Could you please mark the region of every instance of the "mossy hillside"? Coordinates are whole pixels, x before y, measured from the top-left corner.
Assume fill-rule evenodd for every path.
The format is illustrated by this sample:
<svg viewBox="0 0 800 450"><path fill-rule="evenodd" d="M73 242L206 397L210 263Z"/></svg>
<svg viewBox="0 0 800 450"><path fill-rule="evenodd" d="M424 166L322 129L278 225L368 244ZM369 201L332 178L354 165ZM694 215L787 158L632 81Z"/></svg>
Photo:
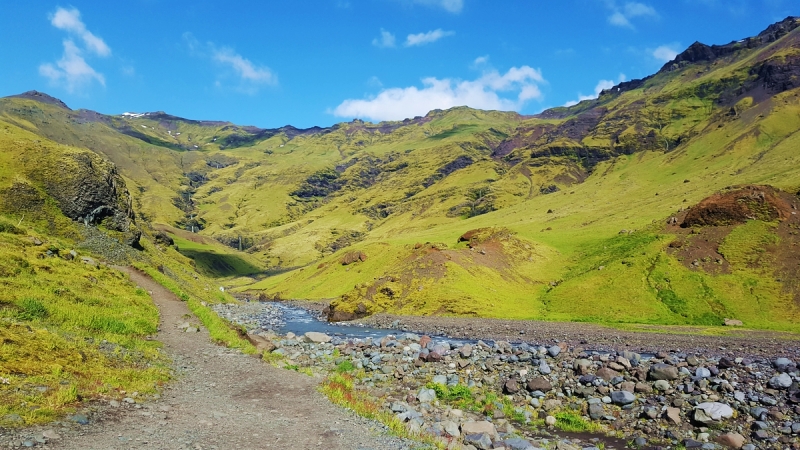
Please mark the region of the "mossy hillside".
<svg viewBox="0 0 800 450"><path fill-rule="evenodd" d="M15 426L50 421L69 411L80 402L100 398L121 398L137 391L140 395L154 394L169 377L168 360L160 353L160 343L146 339L157 332L158 312L147 293L133 285L124 274L106 267L85 264L79 259L67 260L63 257L74 245L71 241L50 236L35 229L23 229L21 234L0 233L0 342L0 422L4 426ZM62 256L45 257L47 249ZM43 245L34 245L34 237L42 241Z"/></svg>
<svg viewBox="0 0 800 450"><path fill-rule="evenodd" d="M795 189L796 167L787 163L795 159L791 149L797 139L792 125L773 128L771 142L752 147L744 141L754 130L769 126L772 122L783 123L782 116L791 124L796 114L795 108L778 97L770 106L770 121L764 123L748 116L726 123L721 127L709 126L712 130L687 145L669 153L652 152L620 157L597 166L594 172L584 183L571 186L570 190L539 196L526 202L468 220L459 219L445 220L405 212L371 231L370 238L386 242L409 242L418 241L450 242L463 231L476 226L503 223L518 231L522 237L547 244L568 257L582 245L617 235L621 229L631 230L642 229L654 221L660 222L679 209L697 202L710 193L729 185L756 182L768 182L787 189ZM710 306L701 307L687 317L669 310L644 284L640 287L629 286L640 300L649 305L644 309L634 308L631 313L616 314L623 307L609 308L597 307L604 317L594 317L589 311L576 314L575 309L563 309L556 305L584 304L586 300L576 302L580 289L565 297L554 294L547 310L553 319L607 320L614 321L651 320L672 323L705 323ZM718 296L736 298L739 306L728 308L731 315L743 315L752 304L747 294L726 288L731 282L721 280L722 286L716 291ZM588 274L601 286L604 279L615 278L607 272L598 271ZM619 299L618 294L610 295L607 289L592 292L595 299ZM554 265L568 271L569 264L566 258L555 258ZM702 281L688 276L688 283L702 289ZM756 319L751 326L771 326L768 322ZM669 240L659 239L660 251ZM790 330L790 320L779 326ZM293 296L293 290L282 289L286 295ZM766 294L780 305L783 301ZM562 275L554 274L553 280L560 279ZM631 204L636 204L636 209L631 211Z"/></svg>
<svg viewBox="0 0 800 450"><path fill-rule="evenodd" d="M148 204L146 215L168 224L186 226L187 216L205 227L200 234L226 242L249 241L248 253L275 272L296 269L255 285L286 296L328 297L357 292L353 287L391 275L392 266L370 266L368 262L340 277L335 261L346 251L376 248L369 257L399 261L407 256L408 246L420 242L445 243L449 248L465 230L501 225L542 251L537 266L509 270L546 285L562 282L553 289L521 289L507 297L520 298L532 291L531 311L516 314L582 320L632 320L633 314L610 314L603 318L569 308L575 299L560 291L576 276L589 287L580 294L608 296L615 286L627 289L644 321L699 323L725 311L717 300L693 304L686 313L651 283L605 283L609 274L623 278L637 271L599 270L576 275L577 257L617 237L621 230L646 230L657 237L639 251L654 260L663 253L661 230L647 228L727 186L738 184L770 184L794 192L798 189L795 149L798 143L798 90L785 83L776 92L757 91L768 81L760 68L773 63L791 70L798 30L754 49L744 45L714 60L667 67L648 79L623 85L570 108L556 108L535 117L455 108L400 122L373 124L355 121L304 135L281 132L219 151L217 144L187 151L138 140L150 154L148 161L126 158L124 148L134 137L114 138L121 124L78 127L75 116L49 112L44 120L28 105L9 103L2 111L24 125L64 132L60 139L76 139L85 131L89 148L104 139L104 152L119 153L121 172L144 189L134 200L159 199L146 184L155 183L175 197L187 193L180 219ZM441 289L454 299L443 298L451 311L468 311L456 285ZM706 291L710 281L679 271L686 278L685 295ZM222 124L196 124L189 121L175 126L198 127L192 140L214 138L206 133ZM148 179L139 182L134 160L143 165L157 161L159 167L146 169ZM331 185L320 191L311 190L318 174L330 174ZM208 162L222 154L236 163L222 168ZM432 284L467 283L469 276L451 276ZM170 131L161 121L140 123L159 133ZM489 292L478 287L481 309L488 304ZM734 295L732 289L714 288L714 296ZM446 273L456 273L466 266L445 264ZM778 304L783 300L766 293L766 303ZM246 289L247 279L237 278L236 283ZM392 308L403 308L405 303L394 301Z"/></svg>

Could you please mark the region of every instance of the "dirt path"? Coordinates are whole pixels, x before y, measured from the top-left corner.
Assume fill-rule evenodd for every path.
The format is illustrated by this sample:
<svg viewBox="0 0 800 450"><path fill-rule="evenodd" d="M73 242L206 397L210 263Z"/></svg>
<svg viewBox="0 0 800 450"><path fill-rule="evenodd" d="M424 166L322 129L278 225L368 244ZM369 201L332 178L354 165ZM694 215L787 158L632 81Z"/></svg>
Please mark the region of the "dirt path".
<svg viewBox="0 0 800 450"><path fill-rule="evenodd" d="M162 315L158 340L164 343L164 350L173 358L178 377L164 392L159 400L139 405L123 404L116 408L109 408L99 416L105 418L71 430L55 428L62 435L59 440L51 440L45 447L63 449L114 449L125 448L170 449L182 448L201 449L406 449L409 443L385 435L378 425L354 415L329 403L316 389L319 380L298 373L272 367L255 358L212 344L205 328L196 333L187 333L177 327L184 322L199 323L190 313L185 303L180 301L170 292L143 274L126 269L134 283L150 292Z"/></svg>

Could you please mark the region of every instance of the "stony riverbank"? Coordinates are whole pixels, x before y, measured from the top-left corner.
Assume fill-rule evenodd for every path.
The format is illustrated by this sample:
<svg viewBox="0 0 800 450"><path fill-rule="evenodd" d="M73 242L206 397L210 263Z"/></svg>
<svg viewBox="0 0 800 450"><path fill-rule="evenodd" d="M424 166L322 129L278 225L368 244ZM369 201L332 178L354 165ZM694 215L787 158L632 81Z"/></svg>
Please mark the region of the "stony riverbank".
<svg viewBox="0 0 800 450"><path fill-rule="evenodd" d="M402 331L379 340L354 341L335 336L311 334L307 336L277 335L262 324L281 321L273 305L252 303L243 307L227 306L217 312L246 326L264 350L284 356L287 367L308 368L316 374L351 369L359 388L368 390L412 430L426 432L469 448L595 447L618 448L628 444L640 447L733 448L800 448L800 397L798 363L800 356L796 351L772 347L773 353L748 351L736 355L737 346L687 351L668 345L647 355L606 344L592 346L591 335L578 339L539 340L538 344L510 344L505 340L453 346L447 341ZM595 431L577 438L558 433L563 428ZM652 342L649 348L656 349L659 342Z"/></svg>

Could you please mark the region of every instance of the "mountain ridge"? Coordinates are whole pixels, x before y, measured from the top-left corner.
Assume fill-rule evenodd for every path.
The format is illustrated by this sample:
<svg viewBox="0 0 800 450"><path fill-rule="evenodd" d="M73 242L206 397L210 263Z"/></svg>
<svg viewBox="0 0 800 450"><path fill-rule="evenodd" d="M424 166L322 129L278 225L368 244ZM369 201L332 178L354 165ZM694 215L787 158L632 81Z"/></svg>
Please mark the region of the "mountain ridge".
<svg viewBox="0 0 800 450"><path fill-rule="evenodd" d="M730 186L757 186L765 193L774 187L794 194L800 187L793 149L800 138L797 101L800 70L800 32L797 19L789 17L752 38L720 46L693 45L652 76L622 83L574 106L554 108L532 116L459 107L428 112L425 116L375 123L358 120L302 130L289 126L271 129L185 119L162 112L109 116L85 110L71 110L45 94L31 93L0 99L0 121L63 144L88 148L114 162L130 190L137 221L171 233L182 250L207 275L221 277L232 288L275 298L332 299L332 319L383 311L410 314L446 314L620 323L720 324L724 318L740 319L748 326L790 330L799 315L795 274L784 280L785 255L775 249L773 241L792 242L790 219L766 218L732 225L695 225L698 235L713 235L714 249L674 251L671 242L696 240L664 223ZM756 246L743 242L743 236L754 237ZM715 259L729 271L718 274Z"/></svg>

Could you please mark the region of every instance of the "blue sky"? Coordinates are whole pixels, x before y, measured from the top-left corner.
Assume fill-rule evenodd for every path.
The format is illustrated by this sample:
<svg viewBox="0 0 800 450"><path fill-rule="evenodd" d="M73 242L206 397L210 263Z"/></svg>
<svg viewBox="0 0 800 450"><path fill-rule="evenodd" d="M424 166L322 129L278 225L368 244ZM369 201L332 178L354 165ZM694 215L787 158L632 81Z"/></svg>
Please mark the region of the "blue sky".
<svg viewBox="0 0 800 450"><path fill-rule="evenodd" d="M421 115L432 109L466 105L477 108L511 110L529 114L594 96L601 88L654 73L668 60L695 41L719 45L759 33L770 24L800 11L796 0L684 0L654 1L584 0L550 2L527 0L449 0L175 1L159 0L95 1L74 0L68 3L39 1L5 2L0 20L0 97L38 89L64 100L70 107L91 109L108 114L161 110L192 119L228 120L238 124L264 127L329 125L357 117L370 121L392 120Z"/></svg>

